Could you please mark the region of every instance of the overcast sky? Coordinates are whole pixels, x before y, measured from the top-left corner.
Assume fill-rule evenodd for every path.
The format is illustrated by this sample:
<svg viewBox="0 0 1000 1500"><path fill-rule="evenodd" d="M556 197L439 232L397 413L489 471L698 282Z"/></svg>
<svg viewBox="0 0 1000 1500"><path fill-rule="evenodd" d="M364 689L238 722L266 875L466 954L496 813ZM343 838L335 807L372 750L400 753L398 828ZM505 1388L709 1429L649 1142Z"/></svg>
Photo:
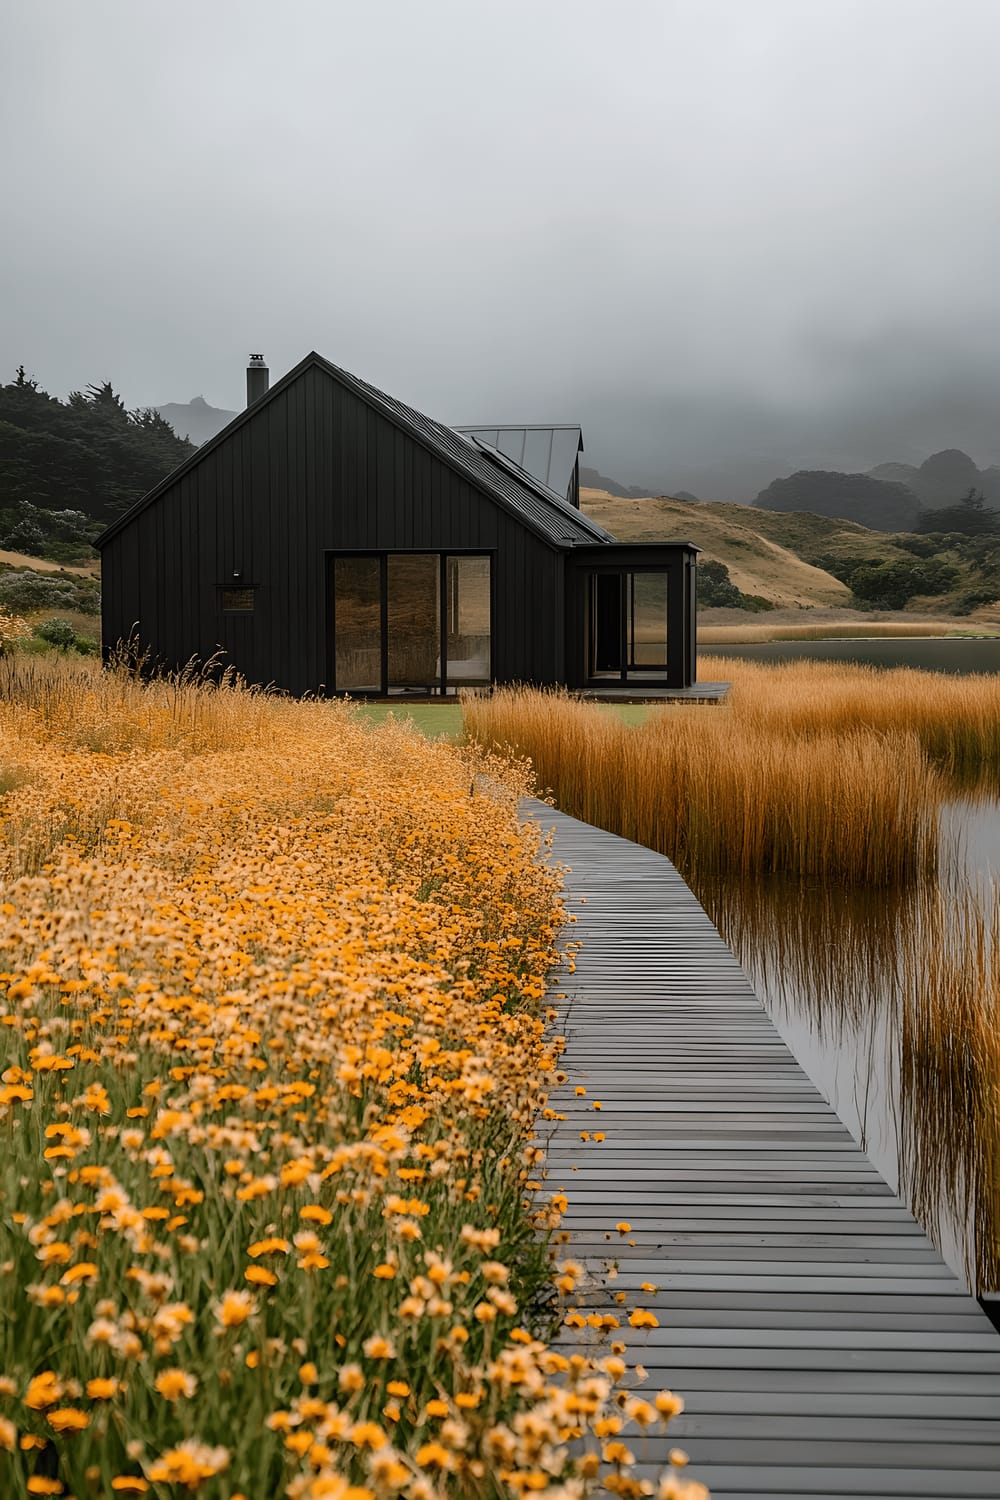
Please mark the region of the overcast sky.
<svg viewBox="0 0 1000 1500"><path fill-rule="evenodd" d="M280 0L0 0L0 379L22 362L55 395L109 377L131 406L204 398L222 408L243 405L246 355L262 350L275 378L313 349L445 422L582 421L588 461L626 482L670 482L722 499L797 466L861 467L959 445L981 463L1000 461L1000 87L1000 0Z"/></svg>

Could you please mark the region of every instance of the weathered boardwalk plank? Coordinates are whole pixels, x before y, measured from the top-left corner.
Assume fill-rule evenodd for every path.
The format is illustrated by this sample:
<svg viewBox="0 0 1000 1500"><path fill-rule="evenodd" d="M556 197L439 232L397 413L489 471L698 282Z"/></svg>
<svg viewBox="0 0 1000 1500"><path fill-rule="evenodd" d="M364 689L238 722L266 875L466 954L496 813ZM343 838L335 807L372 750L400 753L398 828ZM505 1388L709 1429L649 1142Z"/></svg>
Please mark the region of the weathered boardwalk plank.
<svg viewBox="0 0 1000 1500"><path fill-rule="evenodd" d="M583 943L574 974L558 976L569 1082L549 1102L563 1115L546 1138L548 1182L569 1194L570 1250L592 1273L578 1304L589 1310L616 1312L615 1291L656 1311L661 1327L638 1333L624 1327L632 1357L646 1365L653 1389L667 1385L684 1395L688 1408L663 1438L633 1439L642 1473L653 1474L673 1444L689 1451L692 1475L709 1484L716 1499L886 1500L892 1498L996 1500L1000 1493L1000 1336L801 1070L702 908L666 858L531 802L528 813L554 832L553 857L567 866L566 904L578 920L567 936ZM658 1285L655 1295L639 1292L644 1280ZM580 1138L605 1131L602 1144Z"/></svg>

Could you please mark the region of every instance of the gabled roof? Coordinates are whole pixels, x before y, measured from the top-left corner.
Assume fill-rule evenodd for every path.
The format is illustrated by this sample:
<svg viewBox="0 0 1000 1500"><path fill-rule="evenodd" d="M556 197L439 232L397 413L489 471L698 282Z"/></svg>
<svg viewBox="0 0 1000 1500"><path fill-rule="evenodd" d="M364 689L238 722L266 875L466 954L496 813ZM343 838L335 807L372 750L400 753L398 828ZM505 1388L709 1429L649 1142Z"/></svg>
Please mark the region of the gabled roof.
<svg viewBox="0 0 1000 1500"><path fill-rule="evenodd" d="M313 351L276 383L261 398L235 418L101 533L94 543L99 548L211 452L226 442L229 437L312 366L318 367L377 411L490 497L549 545L561 550L577 546L612 542L615 538L517 465L502 465L482 447L347 372Z"/></svg>
<svg viewBox="0 0 1000 1500"><path fill-rule="evenodd" d="M561 424L551 425L510 425L458 426L455 430L466 436L487 444L513 460L525 471L555 493L566 496L574 477L578 454L583 451L582 429L577 425Z"/></svg>

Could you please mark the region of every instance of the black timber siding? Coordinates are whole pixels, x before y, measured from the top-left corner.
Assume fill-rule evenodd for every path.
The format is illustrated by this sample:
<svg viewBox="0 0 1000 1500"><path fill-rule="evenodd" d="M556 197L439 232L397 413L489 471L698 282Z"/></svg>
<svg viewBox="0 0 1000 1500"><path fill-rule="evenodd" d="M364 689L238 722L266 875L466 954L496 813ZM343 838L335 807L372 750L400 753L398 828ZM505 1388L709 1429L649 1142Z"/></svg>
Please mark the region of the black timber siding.
<svg viewBox="0 0 1000 1500"><path fill-rule="evenodd" d="M326 554L335 550L472 550L492 553L494 601L493 671L496 681L562 682L565 669L564 556L537 537L497 503L320 368L309 366L106 540L102 553L104 646L135 634L157 663L174 667L223 649L224 659L252 682L270 683L297 694L322 688L327 679ZM221 590L238 571L240 585L256 587L253 614L222 613Z"/></svg>

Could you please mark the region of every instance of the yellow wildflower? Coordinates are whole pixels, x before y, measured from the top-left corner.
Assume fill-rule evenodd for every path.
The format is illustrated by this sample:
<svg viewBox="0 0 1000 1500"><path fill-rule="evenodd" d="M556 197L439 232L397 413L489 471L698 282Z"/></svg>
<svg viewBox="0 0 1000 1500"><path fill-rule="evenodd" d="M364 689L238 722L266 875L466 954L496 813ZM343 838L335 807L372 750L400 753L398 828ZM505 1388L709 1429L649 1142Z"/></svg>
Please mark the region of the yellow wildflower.
<svg viewBox="0 0 1000 1500"><path fill-rule="evenodd" d="M74 1433L84 1430L89 1424L90 1418L86 1412L75 1408L61 1408L54 1410L49 1410L46 1414L46 1418L50 1425L59 1433Z"/></svg>
<svg viewBox="0 0 1000 1500"><path fill-rule="evenodd" d="M257 1311L256 1304L250 1293L242 1291L227 1291L217 1305L215 1311L216 1320L225 1328L238 1327Z"/></svg>
<svg viewBox="0 0 1000 1500"><path fill-rule="evenodd" d="M173 1402L181 1398L192 1398L198 1387L198 1379L193 1375L176 1368L161 1371L154 1380L154 1388L165 1400Z"/></svg>
<svg viewBox="0 0 1000 1500"><path fill-rule="evenodd" d="M396 1358L396 1349L391 1339L381 1334L374 1334L364 1341L362 1347L366 1356L371 1359L383 1360Z"/></svg>
<svg viewBox="0 0 1000 1500"><path fill-rule="evenodd" d="M211 1447L190 1438L164 1453L149 1469L148 1478L154 1483L183 1484L193 1489L202 1481L222 1471L228 1466L230 1455L225 1447Z"/></svg>
<svg viewBox="0 0 1000 1500"><path fill-rule="evenodd" d="M87 1396L92 1400L108 1400L113 1398L119 1389L119 1381L113 1377L96 1377L87 1381L85 1388Z"/></svg>
<svg viewBox="0 0 1000 1500"><path fill-rule="evenodd" d="M245 1279L252 1284L270 1287L276 1285L279 1277L264 1266L249 1266L244 1273Z"/></svg>
<svg viewBox="0 0 1000 1500"><path fill-rule="evenodd" d="M291 1248L291 1243L286 1239L279 1237L271 1237L251 1244L248 1248L247 1253L250 1258L256 1258L263 1255L277 1253L288 1253Z"/></svg>
<svg viewBox="0 0 1000 1500"><path fill-rule="evenodd" d="M308 1204L300 1208L299 1213L300 1218L326 1226L332 1222L333 1216L329 1210L319 1204Z"/></svg>
<svg viewBox="0 0 1000 1500"><path fill-rule="evenodd" d="M24 1404L31 1409L44 1409L57 1404L64 1391L63 1383L53 1371L45 1371L33 1378L30 1382L24 1397Z"/></svg>

